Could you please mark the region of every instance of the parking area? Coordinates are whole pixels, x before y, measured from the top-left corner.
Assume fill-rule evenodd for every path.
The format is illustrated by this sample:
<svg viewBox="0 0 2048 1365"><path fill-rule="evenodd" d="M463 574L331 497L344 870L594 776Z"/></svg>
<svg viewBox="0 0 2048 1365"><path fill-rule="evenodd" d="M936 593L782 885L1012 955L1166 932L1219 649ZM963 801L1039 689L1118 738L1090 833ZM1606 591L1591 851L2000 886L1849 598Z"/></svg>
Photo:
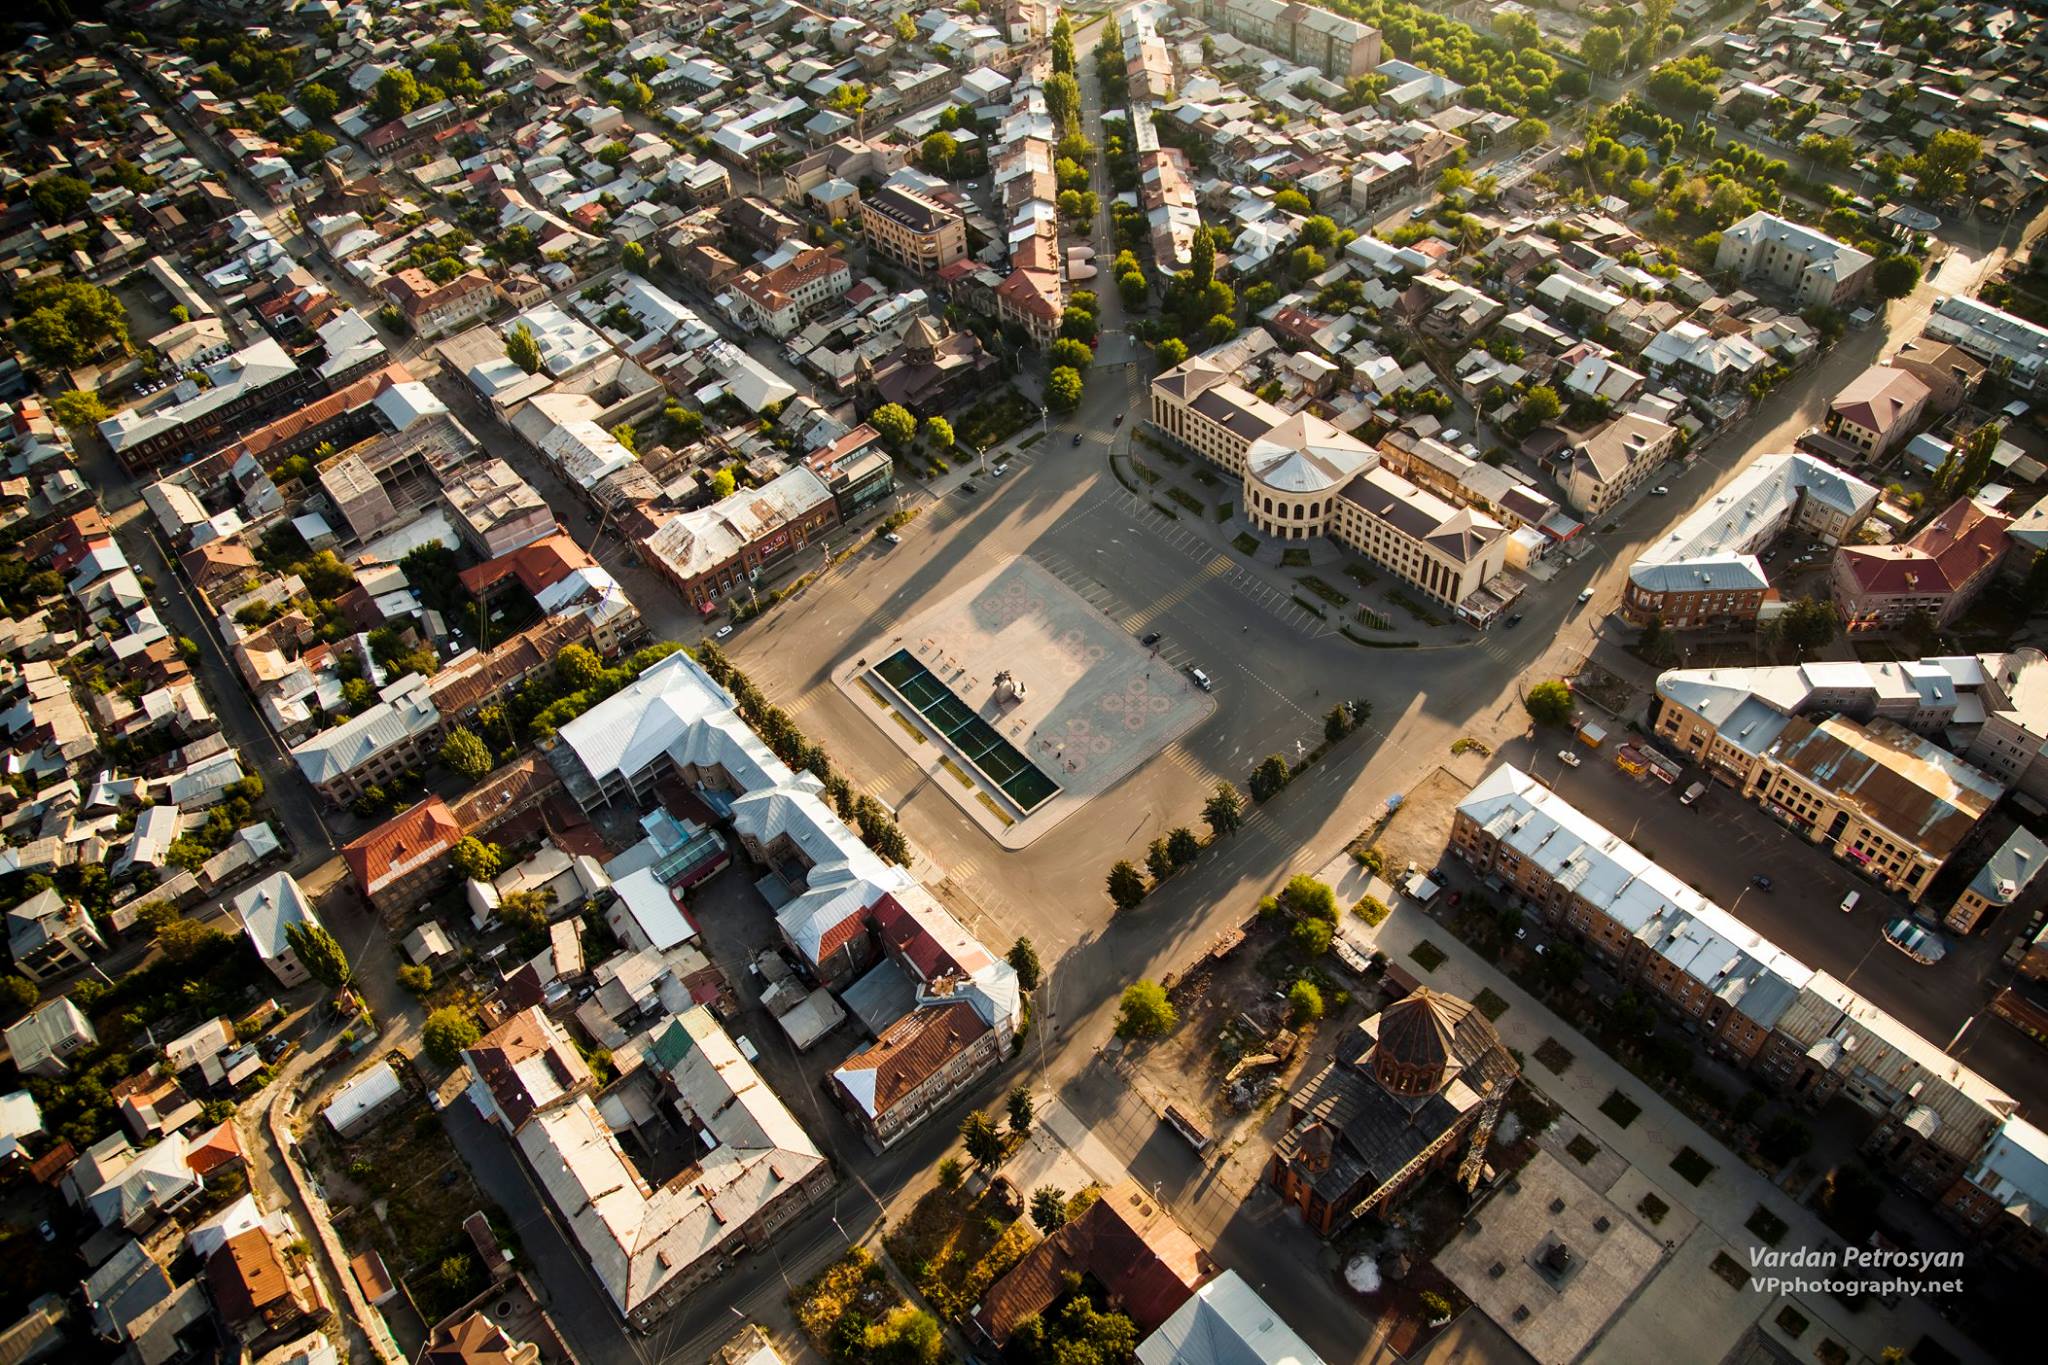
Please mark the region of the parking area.
<svg viewBox="0 0 2048 1365"><path fill-rule="evenodd" d="M1560 762L1553 733L1541 746L1523 740L1504 747L1499 757L1531 771L1575 805L1809 966L1835 976L1937 1044L1948 1044L1972 1024L2010 973L1999 963L2004 934L1944 935L1951 951L1939 965L1922 965L1885 942L1885 922L1911 911L1909 904L1868 881L1727 787L1708 780L1705 793L1690 807L1681 804L1682 793L1704 774L1692 766L1673 784L1621 773L1603 752L1572 744L1583 761L1575 770ZM2038 1051L2030 1059L2005 1026L1987 1018L1970 1030L1973 1043L1988 1053L1970 1061L2038 1113L2048 1091L2039 1081ZM1860 892L1855 910L1845 914L1839 907L1850 891ZM1768 891L1752 880L1760 875L1771 879Z"/></svg>

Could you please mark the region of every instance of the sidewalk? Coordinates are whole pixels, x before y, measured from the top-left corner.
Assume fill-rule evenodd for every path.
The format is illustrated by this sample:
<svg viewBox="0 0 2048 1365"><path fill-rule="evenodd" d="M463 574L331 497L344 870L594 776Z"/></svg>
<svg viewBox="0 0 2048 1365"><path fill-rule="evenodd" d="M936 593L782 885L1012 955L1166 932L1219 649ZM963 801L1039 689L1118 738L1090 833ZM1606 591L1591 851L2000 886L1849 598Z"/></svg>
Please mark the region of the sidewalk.
<svg viewBox="0 0 2048 1365"><path fill-rule="evenodd" d="M1792 1341L1774 1324L1781 1304L1790 1300L1811 1323L1874 1360L1892 1345L1909 1348L1924 1334L1965 1360L1985 1360L1984 1353L1923 1302L1907 1296L1890 1308L1872 1297L1855 1313L1829 1296L1770 1297L1752 1287L1714 1311L1715 1300L1702 1292L1718 1252L1750 1270L1752 1250L1765 1245L1744 1225L1761 1205L1790 1229L1777 1244L1781 1250L1838 1245L1841 1239L1823 1223L1478 955L1403 896L1377 931L1352 916L1343 919L1344 935L1369 949L1375 947L1430 987L1470 1000L1486 989L1508 1003L1495 1025L1504 1042L1524 1057L1525 1077L1606 1151L1623 1157L1634 1172L1621 1180L1645 1183L1668 1204L1696 1216L1700 1224L1681 1239L1667 1241L1667 1261L1645 1290L1607 1329L1592 1354L1623 1360L1649 1359L1681 1337L1691 1343L1690 1359L1720 1359L1754 1322L1802 1357L1812 1352L1817 1336ZM1686 1146L1713 1163L1713 1171L1695 1188L1671 1170L1671 1160ZM1642 1113L1624 1129L1600 1111L1601 1104L1617 1089L1639 1104ZM1573 1054L1562 1076L1535 1062L1536 1050L1551 1039ZM1435 970L1425 969L1410 952L1426 939L1446 957ZM1316 875L1336 886L1355 871L1348 858L1333 861ZM1663 1237L1678 1225L1655 1229ZM1797 1276L1800 1271L1757 1271Z"/></svg>

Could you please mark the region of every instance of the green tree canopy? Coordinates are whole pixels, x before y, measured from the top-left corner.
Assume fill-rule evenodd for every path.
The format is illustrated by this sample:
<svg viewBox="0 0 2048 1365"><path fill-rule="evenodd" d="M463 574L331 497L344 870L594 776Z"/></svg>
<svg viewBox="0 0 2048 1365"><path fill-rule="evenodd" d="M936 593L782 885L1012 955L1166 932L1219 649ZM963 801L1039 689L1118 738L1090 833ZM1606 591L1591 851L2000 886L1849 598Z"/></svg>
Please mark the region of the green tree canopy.
<svg viewBox="0 0 2048 1365"><path fill-rule="evenodd" d="M303 920L289 925L286 930L287 942L300 964L312 978L333 989L339 989L350 978L350 966L345 953L336 939L324 926L313 920Z"/></svg>
<svg viewBox="0 0 2048 1365"><path fill-rule="evenodd" d="M380 76L373 90L371 105L373 113L382 120L395 119L411 111L420 101L420 89L416 78L409 69L399 66L386 71Z"/></svg>
<svg viewBox="0 0 2048 1365"><path fill-rule="evenodd" d="M1083 381L1079 371L1069 366L1058 366L1050 372L1046 386L1047 404L1056 411L1071 412L1079 406L1083 390Z"/></svg>
<svg viewBox="0 0 2048 1365"><path fill-rule="evenodd" d="M899 404L889 403L876 408L869 416L868 420L887 445L894 449L906 448L914 439L917 425L916 418L906 409Z"/></svg>
<svg viewBox="0 0 2048 1365"><path fill-rule="evenodd" d="M338 109L340 101L337 92L325 84L314 82L301 87L298 96L298 102L302 110L315 119L330 119Z"/></svg>
<svg viewBox="0 0 2048 1365"><path fill-rule="evenodd" d="M51 401L51 413L61 425L73 428L95 428L112 415L96 390L81 390L73 389L60 394Z"/></svg>
<svg viewBox="0 0 2048 1365"><path fill-rule="evenodd" d="M1922 274L1920 263L1908 256L1893 253L1878 260L1873 268L1872 285L1879 297L1889 300L1907 297L1918 287Z"/></svg>
<svg viewBox="0 0 2048 1365"><path fill-rule="evenodd" d="M1574 700L1568 687L1562 680L1551 680L1534 684L1524 697L1525 710L1538 725L1563 726L1570 723L1574 710Z"/></svg>
<svg viewBox="0 0 2048 1365"><path fill-rule="evenodd" d="M493 878L503 869L503 854L497 845L488 843L473 836L464 836L451 853L451 862L458 874L468 880L487 881Z"/></svg>
<svg viewBox="0 0 2048 1365"><path fill-rule="evenodd" d="M1243 797L1231 783L1219 780L1203 806L1203 818L1215 837L1222 837L1235 832L1242 825Z"/></svg>
<svg viewBox="0 0 2048 1365"><path fill-rule="evenodd" d="M1276 193L1273 199L1274 207L1282 212L1299 216L1309 214L1313 207L1306 195L1293 188L1287 188Z"/></svg>
<svg viewBox="0 0 2048 1365"><path fill-rule="evenodd" d="M1037 989L1042 978L1042 967L1034 946L1028 937L1019 937L1013 944L1005 958L1016 973L1020 988L1028 992Z"/></svg>
<svg viewBox="0 0 2048 1365"><path fill-rule="evenodd" d="M474 1018L467 1010L451 1006L445 1006L430 1013L422 1028L422 1046L427 1055L445 1066L455 1066L461 1059L462 1052L480 1039L481 1032Z"/></svg>
<svg viewBox="0 0 2048 1365"><path fill-rule="evenodd" d="M440 762L452 771L473 782L485 776L492 768L492 756L490 750L476 734L464 726L457 726L448 734L439 752Z"/></svg>
<svg viewBox="0 0 2048 1365"><path fill-rule="evenodd" d="M1162 986L1148 979L1142 979L1127 986L1121 994L1116 1029L1120 1037L1159 1037L1171 1032L1178 1024L1178 1015Z"/></svg>
<svg viewBox="0 0 2048 1365"><path fill-rule="evenodd" d="M924 419L923 426L925 437L936 450L950 450L955 444L955 432L950 422L942 416L935 416Z"/></svg>
<svg viewBox="0 0 2048 1365"><path fill-rule="evenodd" d="M1147 892L1147 886L1143 875L1129 860L1120 860L1111 869L1106 880L1107 891L1113 903L1119 911L1131 910L1142 902Z"/></svg>
<svg viewBox="0 0 2048 1365"><path fill-rule="evenodd" d="M505 350L506 356L528 374L537 373L541 366L542 358L538 341L525 322L520 322L506 335Z"/></svg>

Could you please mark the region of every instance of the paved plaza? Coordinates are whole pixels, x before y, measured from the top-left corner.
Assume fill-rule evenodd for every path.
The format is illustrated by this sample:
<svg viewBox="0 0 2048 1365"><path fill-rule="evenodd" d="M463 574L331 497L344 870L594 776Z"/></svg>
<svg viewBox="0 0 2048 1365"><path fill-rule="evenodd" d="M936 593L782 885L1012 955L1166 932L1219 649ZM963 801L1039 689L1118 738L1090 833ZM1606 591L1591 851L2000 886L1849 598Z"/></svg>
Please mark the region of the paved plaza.
<svg viewBox="0 0 2048 1365"><path fill-rule="evenodd" d="M1034 560L1019 556L906 620L834 673L834 683L991 837L1012 850L1030 844L1212 713L1216 703L1155 650L1145 647Z"/></svg>
<svg viewBox="0 0 2048 1365"><path fill-rule="evenodd" d="M1540 1362L1576 1360L1641 1286L1662 1260L1662 1242L1643 1231L1629 1215L1576 1175L1548 1151L1541 1151L1500 1190L1493 1194L1436 1258L1437 1265L1477 1306Z"/></svg>

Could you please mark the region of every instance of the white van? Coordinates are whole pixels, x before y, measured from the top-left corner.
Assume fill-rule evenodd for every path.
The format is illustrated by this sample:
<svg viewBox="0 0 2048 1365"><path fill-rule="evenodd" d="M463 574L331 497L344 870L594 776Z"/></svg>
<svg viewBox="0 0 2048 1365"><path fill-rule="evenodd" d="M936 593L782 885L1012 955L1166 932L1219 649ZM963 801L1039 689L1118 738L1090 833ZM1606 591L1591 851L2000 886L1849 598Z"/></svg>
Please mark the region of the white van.
<svg viewBox="0 0 2048 1365"><path fill-rule="evenodd" d="M1682 805L1691 806L1706 792L1706 786L1704 782L1695 781L1683 794L1680 799Z"/></svg>
<svg viewBox="0 0 2048 1365"><path fill-rule="evenodd" d="M1199 667L1189 667L1188 672L1191 679L1197 687L1205 692L1213 691L1213 683L1210 677Z"/></svg>
<svg viewBox="0 0 2048 1365"><path fill-rule="evenodd" d="M1860 891L1851 890L1844 898L1840 907L1841 911L1846 914L1854 911L1860 900Z"/></svg>

